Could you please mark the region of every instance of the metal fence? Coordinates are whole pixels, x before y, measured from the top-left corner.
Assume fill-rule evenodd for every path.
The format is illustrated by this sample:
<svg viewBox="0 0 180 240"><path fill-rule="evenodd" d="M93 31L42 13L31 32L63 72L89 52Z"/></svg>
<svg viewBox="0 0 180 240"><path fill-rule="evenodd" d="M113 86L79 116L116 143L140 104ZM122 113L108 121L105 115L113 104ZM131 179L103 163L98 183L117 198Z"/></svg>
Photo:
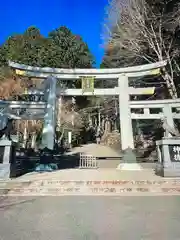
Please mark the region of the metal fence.
<svg viewBox="0 0 180 240"><path fill-rule="evenodd" d="M80 153L80 161L79 168L89 169L93 169L98 168L97 160L96 157L92 156L93 155L89 155L82 153Z"/></svg>

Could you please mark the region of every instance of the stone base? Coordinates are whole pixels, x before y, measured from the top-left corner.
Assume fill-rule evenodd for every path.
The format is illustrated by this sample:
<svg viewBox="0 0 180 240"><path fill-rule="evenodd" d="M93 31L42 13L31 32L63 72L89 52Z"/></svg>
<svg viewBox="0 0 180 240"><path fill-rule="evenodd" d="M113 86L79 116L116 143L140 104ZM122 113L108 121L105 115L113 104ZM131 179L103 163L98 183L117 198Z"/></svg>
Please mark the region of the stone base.
<svg viewBox="0 0 180 240"><path fill-rule="evenodd" d="M123 151L122 161L125 163L136 163L136 155L133 150L134 149L128 148Z"/></svg>
<svg viewBox="0 0 180 240"><path fill-rule="evenodd" d="M117 169L120 170L134 171L138 171L143 170L143 169L140 164L136 163L122 163L118 165Z"/></svg>
<svg viewBox="0 0 180 240"><path fill-rule="evenodd" d="M4 164L0 164L0 179L1 179L5 180L3 179L9 179L11 174L11 164L10 163L6 163Z"/></svg>
<svg viewBox="0 0 180 240"><path fill-rule="evenodd" d="M162 140L156 141L158 156L158 162L155 169L155 173L160 176L167 177L180 177L180 167L179 150L178 150L180 147L180 138L178 137L173 137L171 138L162 138Z"/></svg>
<svg viewBox="0 0 180 240"><path fill-rule="evenodd" d="M180 178L180 169L164 168L163 165L159 164L157 164L155 170L156 175L163 177L168 177L172 178L176 177Z"/></svg>
<svg viewBox="0 0 180 240"><path fill-rule="evenodd" d="M122 162L124 163L120 163L117 168L117 169L121 170L134 171L144 170L143 169L140 164L139 165L136 161L136 155L133 150L134 149L128 148L123 151Z"/></svg>

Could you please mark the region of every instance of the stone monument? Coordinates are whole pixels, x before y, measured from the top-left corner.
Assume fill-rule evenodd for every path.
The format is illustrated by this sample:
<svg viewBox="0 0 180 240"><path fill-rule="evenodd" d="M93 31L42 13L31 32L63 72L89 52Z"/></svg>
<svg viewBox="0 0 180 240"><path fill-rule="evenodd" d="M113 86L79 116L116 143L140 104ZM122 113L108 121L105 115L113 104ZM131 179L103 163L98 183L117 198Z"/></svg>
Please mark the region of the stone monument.
<svg viewBox="0 0 180 240"><path fill-rule="evenodd" d="M162 125L165 131L165 137L158 141L156 141L157 150L158 154L158 162L155 170L156 174L165 177L180 177L180 135L178 131L173 127L169 125L166 118L165 118L163 119L162 120Z"/></svg>
<svg viewBox="0 0 180 240"><path fill-rule="evenodd" d="M11 141L10 133L12 129L12 119L7 119L7 123L5 127L4 128L0 130L0 179L9 179L11 176L11 166L13 162L14 156L13 156L15 152L14 149L14 144L12 140Z"/></svg>

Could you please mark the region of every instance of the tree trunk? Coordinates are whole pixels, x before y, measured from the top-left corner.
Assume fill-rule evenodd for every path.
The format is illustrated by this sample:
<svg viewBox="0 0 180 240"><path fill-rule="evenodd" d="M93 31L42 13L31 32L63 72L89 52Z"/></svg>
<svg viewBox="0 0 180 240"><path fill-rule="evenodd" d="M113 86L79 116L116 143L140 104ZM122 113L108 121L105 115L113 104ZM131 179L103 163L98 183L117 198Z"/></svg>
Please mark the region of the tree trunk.
<svg viewBox="0 0 180 240"><path fill-rule="evenodd" d="M178 97L177 94L176 88L174 82L173 78L170 75L165 68L162 69L163 73L162 76L165 81L166 81L166 83L169 93L172 98L172 99L176 99Z"/></svg>

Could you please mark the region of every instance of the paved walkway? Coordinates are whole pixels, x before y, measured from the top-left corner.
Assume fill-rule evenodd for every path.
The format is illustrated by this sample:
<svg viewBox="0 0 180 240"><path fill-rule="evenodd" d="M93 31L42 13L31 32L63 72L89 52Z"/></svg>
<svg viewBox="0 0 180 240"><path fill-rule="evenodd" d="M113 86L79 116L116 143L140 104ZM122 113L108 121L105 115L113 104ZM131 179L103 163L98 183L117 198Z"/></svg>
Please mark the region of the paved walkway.
<svg viewBox="0 0 180 240"><path fill-rule="evenodd" d="M4 207L0 207L0 239L3 240L54 240L58 239L69 240L117 240L121 239L130 240L180 240L180 234L179 226L180 218L180 213L179 209L180 197L84 197L80 196L76 197L47 197L32 199L26 199L26 202Z"/></svg>
<svg viewBox="0 0 180 240"><path fill-rule="evenodd" d="M66 155L71 155L77 153L84 153L92 155L96 157L121 157L121 154L111 148L110 147L97 144L91 143L93 144L89 144L83 145L80 147L73 148L71 152L70 153L66 153Z"/></svg>
<svg viewBox="0 0 180 240"><path fill-rule="evenodd" d="M110 195L132 195L134 194L139 195L140 193L144 195L149 193L154 195L161 194L173 194L180 195L180 179L166 179L155 175L153 168L146 168L141 171L129 171L114 169L71 169L59 170L54 172L46 173L35 173L27 174L11 181L5 182L0 180L0 194L5 195L7 191L9 194L30 196L31 195L49 195L53 196L60 195ZM92 150L95 144L92 144L91 147L86 148Z"/></svg>

